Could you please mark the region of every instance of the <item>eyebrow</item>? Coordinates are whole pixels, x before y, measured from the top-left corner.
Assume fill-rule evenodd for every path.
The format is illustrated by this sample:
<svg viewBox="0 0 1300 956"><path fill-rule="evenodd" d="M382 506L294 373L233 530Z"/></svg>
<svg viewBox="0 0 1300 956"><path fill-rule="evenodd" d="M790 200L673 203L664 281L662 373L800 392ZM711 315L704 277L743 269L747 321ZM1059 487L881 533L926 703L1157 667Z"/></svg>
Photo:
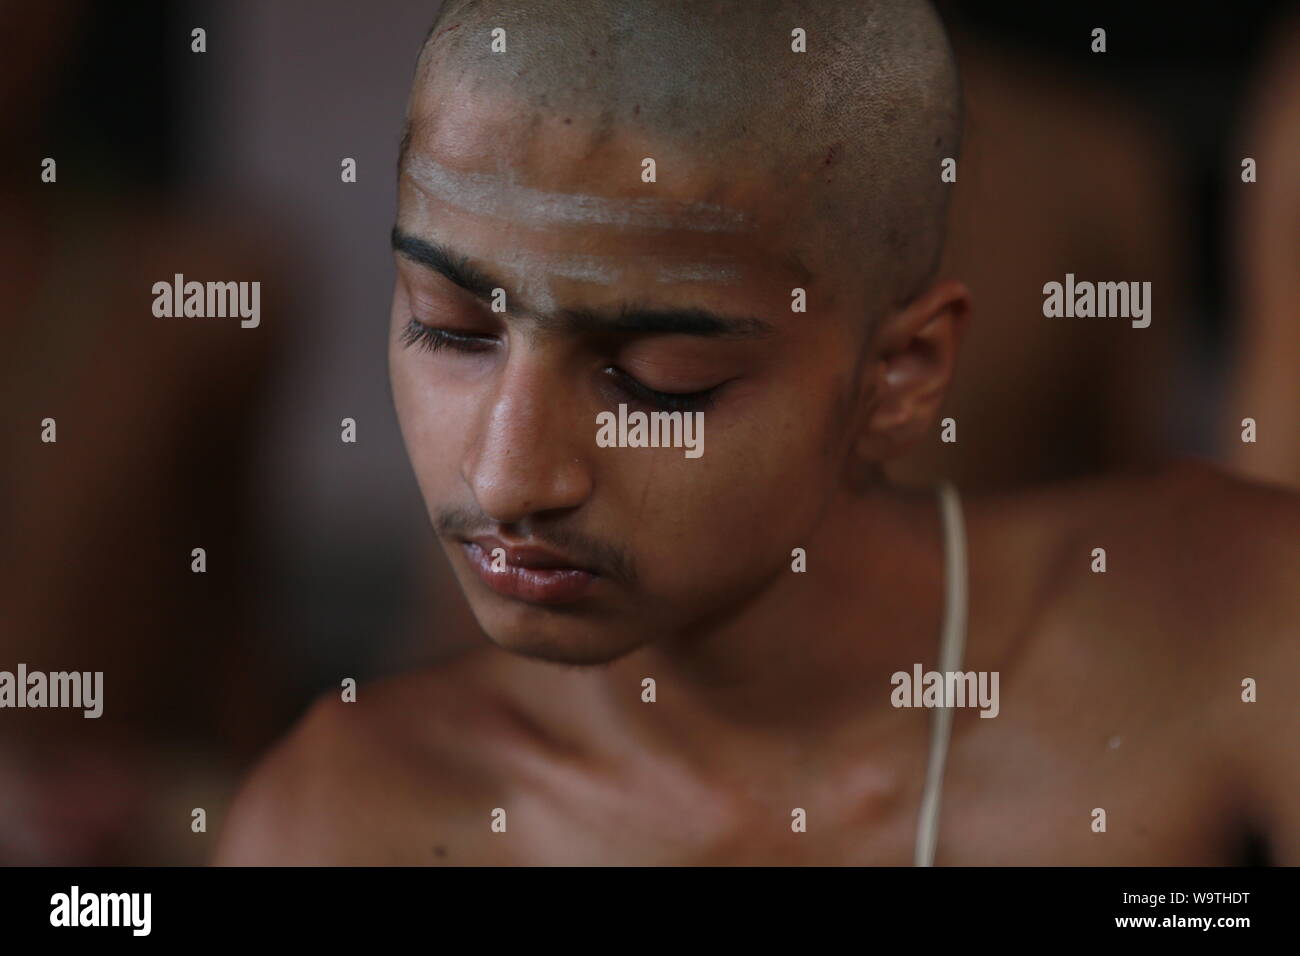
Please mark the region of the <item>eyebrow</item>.
<svg viewBox="0 0 1300 956"><path fill-rule="evenodd" d="M398 226L394 226L391 235L392 249L407 258L443 276L456 285L485 301L490 301L494 290L506 286L471 264L467 256L458 256L446 246L436 242L415 237L401 231Z"/></svg>
<svg viewBox="0 0 1300 956"><path fill-rule="evenodd" d="M682 334L706 337L758 337L772 334L775 330L773 324L760 318L745 316L726 316L701 308L663 308L633 303L625 303L611 309L561 308L548 315L535 314L531 316L538 325L548 328L560 327L588 333L613 332L640 334ZM394 225L391 238L392 248L400 255L435 272L482 301L490 303L494 290L507 286L470 263L468 256L459 255L444 244L409 235Z"/></svg>

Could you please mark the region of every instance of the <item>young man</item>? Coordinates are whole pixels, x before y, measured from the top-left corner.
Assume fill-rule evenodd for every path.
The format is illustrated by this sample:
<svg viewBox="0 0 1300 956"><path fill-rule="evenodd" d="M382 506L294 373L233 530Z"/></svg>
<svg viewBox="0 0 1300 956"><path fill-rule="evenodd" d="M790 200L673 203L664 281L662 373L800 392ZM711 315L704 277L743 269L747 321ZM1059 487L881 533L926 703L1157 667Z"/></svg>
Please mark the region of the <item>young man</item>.
<svg viewBox="0 0 1300 956"><path fill-rule="evenodd" d="M432 523L489 643L442 666L361 687L356 703L326 694L249 780L226 822L219 863L486 863L1205 864L1237 862L1263 841L1276 862L1300 862L1297 655L1300 500L1196 465L969 501L888 486L879 469L937 423L970 307L964 286L932 276L944 229L944 160L958 156L959 92L947 42L929 7L910 3L724 3L470 2L443 11L420 58L402 157L390 357L397 412ZM645 447L636 414L663 425L659 447ZM1122 321L1116 320L1116 349L1142 330ZM940 695L978 687L977 701Z"/></svg>

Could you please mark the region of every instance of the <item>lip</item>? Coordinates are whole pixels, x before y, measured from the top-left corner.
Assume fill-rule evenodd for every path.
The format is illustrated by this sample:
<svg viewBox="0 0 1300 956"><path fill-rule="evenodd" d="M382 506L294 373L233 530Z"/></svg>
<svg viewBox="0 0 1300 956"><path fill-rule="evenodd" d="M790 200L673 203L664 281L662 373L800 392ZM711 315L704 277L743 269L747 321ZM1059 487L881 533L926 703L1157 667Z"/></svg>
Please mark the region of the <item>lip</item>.
<svg viewBox="0 0 1300 956"><path fill-rule="evenodd" d="M494 537L487 536L460 542L470 563L488 588L501 595L536 604L559 604L573 602L587 595L601 576L594 571L575 564L563 555L545 548L525 545L509 546ZM505 570L492 570L492 551L498 547L505 552Z"/></svg>

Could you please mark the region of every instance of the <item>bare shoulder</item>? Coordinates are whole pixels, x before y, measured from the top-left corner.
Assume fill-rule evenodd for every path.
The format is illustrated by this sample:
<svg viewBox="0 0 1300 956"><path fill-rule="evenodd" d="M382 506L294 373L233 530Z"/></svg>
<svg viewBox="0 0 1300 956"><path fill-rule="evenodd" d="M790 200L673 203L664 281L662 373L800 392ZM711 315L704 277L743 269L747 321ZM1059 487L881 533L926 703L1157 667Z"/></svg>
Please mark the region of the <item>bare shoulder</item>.
<svg viewBox="0 0 1300 956"><path fill-rule="evenodd" d="M1148 472L1064 483L1021 494L997 495L978 505L986 539L1002 527L1011 543L995 548L1003 580L1019 572L1032 594L1034 643L1022 657L1035 663L1033 677L1072 703L1070 720L1141 729L1153 740L1152 753L1177 761L1185 794L1200 786L1226 818L1265 837L1276 860L1293 864L1300 859L1300 789L1300 667L1300 495L1286 489L1238 477L1217 466L1189 460ZM1050 673L1068 673L1069 681L1052 683Z"/></svg>
<svg viewBox="0 0 1300 956"><path fill-rule="evenodd" d="M1275 646L1283 628L1294 636L1300 576L1300 495L1289 489L1241 477L1213 464L1189 459L1118 484L1108 497L1100 494L1101 506L1110 517L1108 528L1130 553L1145 559L1148 566L1132 570L1171 602L1172 617L1195 629L1207 639L1223 638L1235 654L1249 647L1264 651Z"/></svg>
<svg viewBox="0 0 1300 956"><path fill-rule="evenodd" d="M355 702L344 702L337 691L322 694L292 728L259 762L242 786L227 815L214 859L215 865L430 864L484 861L492 856L489 834L492 808L500 803L501 782L489 759L495 744L509 738L510 712L493 681L490 654L472 650L450 661L360 685ZM484 834L480 847L472 834Z"/></svg>
<svg viewBox="0 0 1300 956"><path fill-rule="evenodd" d="M1182 616L1178 619L1188 638L1205 644L1204 669L1194 675L1203 684L1205 705L1199 710L1202 753L1232 785L1226 795L1243 825L1266 843L1272 863L1300 865L1300 694L1300 495L1280 487L1240 478L1216 468L1202 468L1184 479L1187 484L1171 505L1176 517L1161 530L1190 554L1175 582L1181 593Z"/></svg>
<svg viewBox="0 0 1300 956"><path fill-rule="evenodd" d="M1300 494L1285 488L1241 477L1213 464L1186 461L1133 483L1119 515L1129 532L1124 539L1133 552L1143 554L1150 565L1142 574L1179 626L1180 642L1199 641L1216 673L1237 673L1240 668L1280 665L1285 659L1297 663L1297 627L1300 623Z"/></svg>
<svg viewBox="0 0 1300 956"><path fill-rule="evenodd" d="M984 507L986 520L1015 542L1019 557L1030 556L1044 569L1062 568L1062 573L1041 583L1062 593L1082 587L1099 594L1094 582L1105 580L1110 593L1158 611L1165 620L1194 623L1203 635L1228 632L1236 645L1252 640L1266 645L1296 608L1297 580L1300 573L1300 495L1288 489L1243 478L1211 463L1186 459L1152 470L1049 485L1034 490L991 497Z"/></svg>
<svg viewBox="0 0 1300 956"><path fill-rule="evenodd" d="M1300 495L1285 489L1240 478L1216 466L1188 460L1151 470L1047 485L1029 491L974 497L970 501L972 618L994 605L1011 633L1022 635L1012 649L1016 659L1069 670L1107 694L1137 694L1200 719L1226 701L1237 701L1240 681L1255 674L1295 674L1300 655ZM1249 712L1231 709L1232 720L1247 718ZM1300 680L1286 690L1295 701Z"/></svg>

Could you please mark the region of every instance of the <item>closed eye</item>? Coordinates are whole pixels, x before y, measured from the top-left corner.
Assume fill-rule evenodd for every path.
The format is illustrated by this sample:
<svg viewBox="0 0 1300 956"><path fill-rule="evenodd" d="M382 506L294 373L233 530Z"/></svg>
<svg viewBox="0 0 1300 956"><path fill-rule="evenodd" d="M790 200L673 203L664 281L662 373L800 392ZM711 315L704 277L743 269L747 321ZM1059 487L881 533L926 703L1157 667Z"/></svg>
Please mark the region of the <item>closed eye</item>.
<svg viewBox="0 0 1300 956"><path fill-rule="evenodd" d="M706 389L687 393L663 392L650 388L624 371L614 366L604 368L604 373L612 378L616 387L634 400L667 411L680 411L684 412L702 410L710 405L725 382Z"/></svg>
<svg viewBox="0 0 1300 956"><path fill-rule="evenodd" d="M686 412L705 409L710 405L725 381L707 389L684 393L664 392L651 388L616 366L608 366L602 372L612 380L611 384L634 402L652 406L661 410ZM490 336L457 332L430 326L412 317L400 335L403 346L434 352L444 349L473 354L487 352L496 347L498 341Z"/></svg>
<svg viewBox="0 0 1300 956"><path fill-rule="evenodd" d="M412 317L400 335L402 343L405 347L414 347L431 352L446 348L469 353L477 353L491 350L495 345L495 339L487 336L456 332L427 325Z"/></svg>

